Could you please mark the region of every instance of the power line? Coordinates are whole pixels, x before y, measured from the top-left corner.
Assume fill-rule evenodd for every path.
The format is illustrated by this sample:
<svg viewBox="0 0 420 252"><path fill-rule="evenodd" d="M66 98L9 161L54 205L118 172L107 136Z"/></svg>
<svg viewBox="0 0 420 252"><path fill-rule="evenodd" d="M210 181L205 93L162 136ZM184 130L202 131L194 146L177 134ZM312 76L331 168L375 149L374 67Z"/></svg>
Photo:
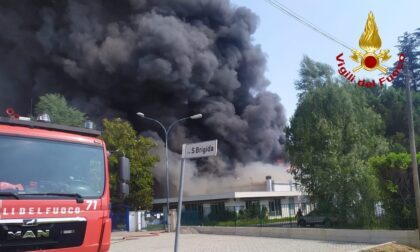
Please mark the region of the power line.
<svg viewBox="0 0 420 252"><path fill-rule="evenodd" d="M327 38L334 42L335 42L351 51L352 49L351 47L347 45L343 42L336 38L332 35L322 30L312 23L299 15L282 4L275 0L264 0L268 3L279 10L288 15L292 17L303 24Z"/></svg>

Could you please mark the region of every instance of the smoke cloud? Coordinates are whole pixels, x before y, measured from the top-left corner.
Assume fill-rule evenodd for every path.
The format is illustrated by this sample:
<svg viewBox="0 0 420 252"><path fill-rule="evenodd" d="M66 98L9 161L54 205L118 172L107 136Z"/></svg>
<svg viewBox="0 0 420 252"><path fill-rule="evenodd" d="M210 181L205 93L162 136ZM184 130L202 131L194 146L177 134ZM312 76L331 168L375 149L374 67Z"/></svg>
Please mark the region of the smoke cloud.
<svg viewBox="0 0 420 252"><path fill-rule="evenodd" d="M0 53L2 57L0 64L0 110L12 105L20 114L29 114L38 97L46 93L58 92L64 95L72 105L87 113L91 119L117 116L129 119L139 131L153 130L161 134L155 124L136 117L135 112L140 111L168 125L178 118L202 112L203 119L186 121L175 127L169 139L171 149L176 152L180 151L182 143L214 139L219 139L219 154L217 158L198 160L194 177L210 176L215 178L237 173L236 169L241 169L241 164L256 162L270 163L283 157L283 147L285 119L284 110L277 95L265 90L269 83L265 77L266 59L260 47L251 42L258 23L258 17L247 8L232 6L228 0L108 0L71 1L39 0L21 1L5 0L0 2Z"/></svg>
<svg viewBox="0 0 420 252"><path fill-rule="evenodd" d="M184 195L188 196L193 195L199 195L220 193L229 192L252 191L266 191L266 185L265 178L269 174L275 182L282 183L289 183L294 177L288 172L290 166L281 162L274 164L270 164L259 162L251 162L246 164L237 162L233 168L225 172L224 176L218 176L214 174L200 174L195 161L187 160L185 165L184 176ZM169 163L170 193L171 197L176 197L178 192L179 180L181 165L181 157L178 153L169 152ZM166 172L165 159L161 159L156 167L153 171L155 177L159 184L156 188L155 193L156 197L164 197L166 192ZM164 142L157 140L159 146L153 151L157 154L164 153ZM217 158L211 157L211 163L218 163Z"/></svg>

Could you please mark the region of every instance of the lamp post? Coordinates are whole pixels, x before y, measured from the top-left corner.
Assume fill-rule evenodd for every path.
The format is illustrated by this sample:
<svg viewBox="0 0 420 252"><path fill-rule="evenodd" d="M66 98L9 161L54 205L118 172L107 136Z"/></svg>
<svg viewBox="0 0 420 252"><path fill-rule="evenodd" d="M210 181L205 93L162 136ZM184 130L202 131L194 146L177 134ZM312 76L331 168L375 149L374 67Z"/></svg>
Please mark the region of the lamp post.
<svg viewBox="0 0 420 252"><path fill-rule="evenodd" d="M168 157L168 136L172 128L178 123L189 119L193 119L193 120L202 118L202 114L197 114L187 117L175 120L175 121L170 124L167 128L159 121L153 118L145 116L145 114L141 112L137 112L136 114L140 117L145 119L150 120L156 123L163 129L165 137L165 147L166 167L166 196L167 210L165 215L167 226L167 231L170 232L169 221L168 222L169 208L169 184Z"/></svg>

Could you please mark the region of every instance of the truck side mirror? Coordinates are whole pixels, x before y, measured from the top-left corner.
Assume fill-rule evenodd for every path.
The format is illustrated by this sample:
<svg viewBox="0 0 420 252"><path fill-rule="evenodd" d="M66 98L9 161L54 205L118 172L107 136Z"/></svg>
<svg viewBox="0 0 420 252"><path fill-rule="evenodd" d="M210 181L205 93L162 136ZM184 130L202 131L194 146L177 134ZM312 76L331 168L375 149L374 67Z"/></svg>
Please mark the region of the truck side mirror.
<svg viewBox="0 0 420 252"><path fill-rule="evenodd" d="M123 182L119 182L118 185L118 190L119 194L123 196L123 197L127 197L129 193L129 185L127 183Z"/></svg>
<svg viewBox="0 0 420 252"><path fill-rule="evenodd" d="M128 184L130 180L130 163L129 159L123 156L119 158L118 168L119 172L119 178L120 180L118 184L118 190L120 194L124 197L126 197L129 193L129 184Z"/></svg>
<svg viewBox="0 0 420 252"><path fill-rule="evenodd" d="M129 159L123 156L119 158L119 165L118 163L119 169L119 176L120 180L125 181L123 182L128 182L130 179L130 163Z"/></svg>

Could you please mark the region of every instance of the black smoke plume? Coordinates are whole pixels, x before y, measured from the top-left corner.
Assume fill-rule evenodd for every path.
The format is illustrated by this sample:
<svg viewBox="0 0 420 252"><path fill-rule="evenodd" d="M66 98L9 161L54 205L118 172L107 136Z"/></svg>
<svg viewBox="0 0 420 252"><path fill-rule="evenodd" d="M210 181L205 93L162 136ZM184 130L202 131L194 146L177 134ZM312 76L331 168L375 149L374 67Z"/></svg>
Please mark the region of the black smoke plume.
<svg viewBox="0 0 420 252"><path fill-rule="evenodd" d="M175 119L202 112L204 118L200 120L191 120L177 126L169 138L172 150L179 151L182 143L202 140L219 139L219 157L199 161L196 175L201 176L210 173L217 176L229 174L238 165L255 161L270 162L283 157L282 139L285 122L284 110L277 95L265 90L269 83L265 77L266 59L260 47L252 43L252 35L256 29L259 18L247 8L232 6L228 0L79 0L29 0L25 1L1 0L0 5L0 91L0 110L12 105L20 114L29 114L38 97L46 93L57 92L62 94L74 105L94 119L116 116L127 118L140 130L152 129L161 134L156 125L136 117L136 112L140 111L169 125Z"/></svg>

